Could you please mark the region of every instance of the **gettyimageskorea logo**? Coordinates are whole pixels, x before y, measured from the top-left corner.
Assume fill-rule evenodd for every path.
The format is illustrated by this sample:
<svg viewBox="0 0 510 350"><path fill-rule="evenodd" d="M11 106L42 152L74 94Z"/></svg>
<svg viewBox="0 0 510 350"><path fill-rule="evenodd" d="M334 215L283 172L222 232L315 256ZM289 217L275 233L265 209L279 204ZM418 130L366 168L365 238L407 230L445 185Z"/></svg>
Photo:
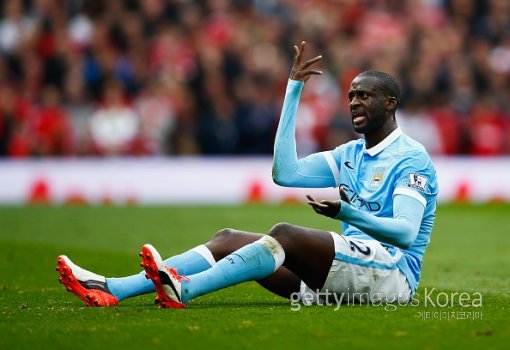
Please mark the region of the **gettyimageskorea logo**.
<svg viewBox="0 0 510 350"><path fill-rule="evenodd" d="M477 319L482 320L483 316L481 309L483 305L483 295L479 292L470 293L466 292L438 292L437 294L435 288L430 289L424 288L424 298L423 303L417 302L415 306L422 306L432 308L432 310L425 310L419 311L416 317L423 320L432 319L462 320L466 319L473 320ZM462 308L465 310L450 310L457 306ZM411 303L415 302L416 298L413 297Z"/></svg>
<svg viewBox="0 0 510 350"><path fill-rule="evenodd" d="M325 306L334 306L335 312L342 306L378 306L383 307L387 311L395 311L399 306L404 307L423 307L431 310L419 311L417 318L426 319L439 319L443 318L454 319L482 319L481 309L483 305L483 297L481 293L477 292L437 292L436 288L429 289L425 287L423 297L418 293L411 295L408 293L360 293L356 292L339 294L328 291L330 290L318 291L295 292L291 294L290 298L292 311L298 311L304 306L314 305ZM475 310L463 311L452 311L444 309L451 309L458 307L465 309L473 308Z"/></svg>

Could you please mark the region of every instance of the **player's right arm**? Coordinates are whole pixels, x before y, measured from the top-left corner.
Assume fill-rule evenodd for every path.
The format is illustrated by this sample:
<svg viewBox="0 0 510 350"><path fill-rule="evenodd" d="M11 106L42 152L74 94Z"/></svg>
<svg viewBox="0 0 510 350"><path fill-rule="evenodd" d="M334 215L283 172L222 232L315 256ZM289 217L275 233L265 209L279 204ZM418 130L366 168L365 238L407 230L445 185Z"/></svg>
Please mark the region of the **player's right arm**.
<svg viewBox="0 0 510 350"><path fill-rule="evenodd" d="M290 75L275 141L274 149L273 168L273 181L279 185L289 187L334 187L337 185L325 153L316 153L301 159L297 159L296 142L295 136L296 128L296 115L300 97L305 82L309 79L311 75L320 75L322 72L310 68L311 65L319 61L322 57L318 56L302 63L302 56L305 46L304 40L299 47L294 46L296 53L293 66Z"/></svg>

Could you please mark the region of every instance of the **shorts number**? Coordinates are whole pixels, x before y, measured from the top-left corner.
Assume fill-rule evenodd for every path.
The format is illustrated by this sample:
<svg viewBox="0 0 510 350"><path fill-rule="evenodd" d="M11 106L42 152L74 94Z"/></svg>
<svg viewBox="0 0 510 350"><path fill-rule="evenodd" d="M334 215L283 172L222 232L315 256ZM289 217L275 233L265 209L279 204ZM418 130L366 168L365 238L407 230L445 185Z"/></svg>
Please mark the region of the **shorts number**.
<svg viewBox="0 0 510 350"><path fill-rule="evenodd" d="M370 248L367 246L362 246L366 249L362 249L358 244L361 244L359 241L357 245L355 242L351 241L350 242L350 248L354 253L356 249L357 250L361 253L368 256L371 252Z"/></svg>

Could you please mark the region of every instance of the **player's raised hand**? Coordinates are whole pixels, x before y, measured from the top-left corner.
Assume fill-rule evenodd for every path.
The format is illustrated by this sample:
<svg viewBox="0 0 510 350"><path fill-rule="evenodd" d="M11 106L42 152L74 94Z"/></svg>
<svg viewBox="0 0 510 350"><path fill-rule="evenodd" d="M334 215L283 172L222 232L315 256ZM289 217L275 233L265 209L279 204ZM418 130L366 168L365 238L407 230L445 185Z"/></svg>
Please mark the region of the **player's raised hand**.
<svg viewBox="0 0 510 350"><path fill-rule="evenodd" d="M290 75L290 79L298 81L305 82L309 79L311 75L321 75L322 71L314 69L310 69L311 66L322 59L321 55L315 57L303 63L302 61L304 50L305 50L306 42L302 41L299 47L295 44L294 47L295 53L293 66Z"/></svg>
<svg viewBox="0 0 510 350"><path fill-rule="evenodd" d="M317 201L309 195L305 195L308 200L307 204L311 206L314 210L317 213L331 218L335 218L339 213L341 208L341 204L339 200L335 201L323 200Z"/></svg>

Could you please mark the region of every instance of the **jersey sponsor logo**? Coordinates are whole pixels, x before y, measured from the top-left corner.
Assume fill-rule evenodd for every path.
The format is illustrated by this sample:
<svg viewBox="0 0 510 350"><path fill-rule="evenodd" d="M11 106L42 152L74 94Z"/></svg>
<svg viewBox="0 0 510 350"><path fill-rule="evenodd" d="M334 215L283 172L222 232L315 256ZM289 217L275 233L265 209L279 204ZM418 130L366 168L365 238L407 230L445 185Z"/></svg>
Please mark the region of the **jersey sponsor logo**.
<svg viewBox="0 0 510 350"><path fill-rule="evenodd" d="M425 177L416 173L410 173L409 176L409 181L408 186L425 192L425 188L428 181L429 180Z"/></svg>
<svg viewBox="0 0 510 350"><path fill-rule="evenodd" d="M356 168L352 167L351 162L347 161L343 163L345 164L344 165L348 168L352 170L356 170L354 169Z"/></svg>
<svg viewBox="0 0 510 350"><path fill-rule="evenodd" d="M366 211L375 212L379 211L381 209L381 205L377 202L373 201L374 202L367 201L361 197L346 184L340 184L340 187L342 187L349 198L350 201L352 205L361 209L365 209Z"/></svg>

